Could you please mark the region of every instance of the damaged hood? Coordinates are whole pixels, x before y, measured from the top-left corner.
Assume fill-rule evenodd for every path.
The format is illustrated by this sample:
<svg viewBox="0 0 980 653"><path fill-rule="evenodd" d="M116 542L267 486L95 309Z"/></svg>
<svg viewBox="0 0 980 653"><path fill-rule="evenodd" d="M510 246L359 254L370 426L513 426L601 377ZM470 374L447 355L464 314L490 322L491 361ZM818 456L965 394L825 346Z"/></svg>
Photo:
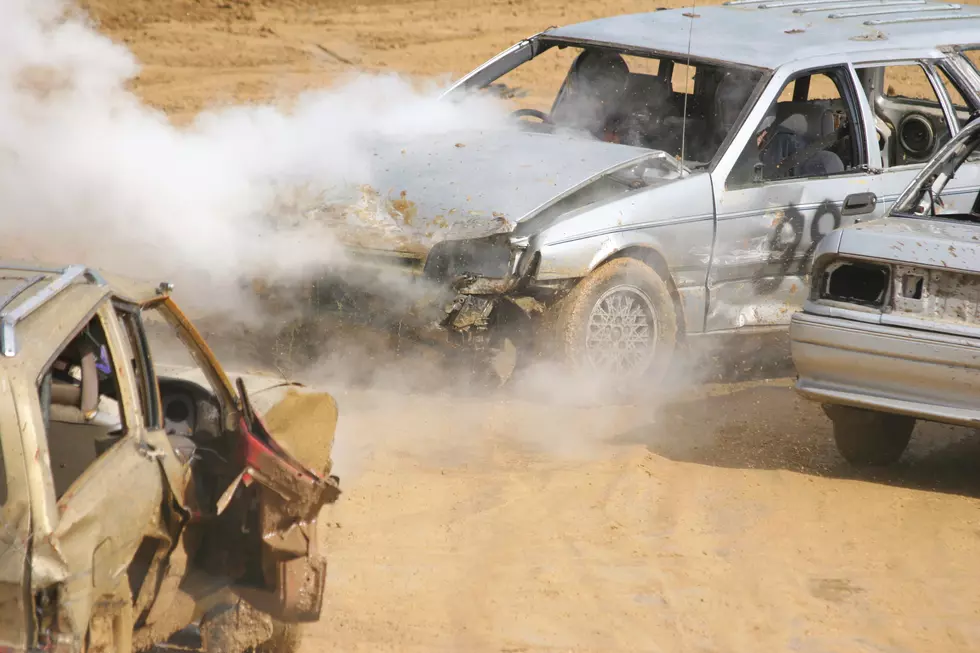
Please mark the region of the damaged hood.
<svg viewBox="0 0 980 653"><path fill-rule="evenodd" d="M938 219L890 217L856 225L842 230L838 250L839 254L875 258L936 268L945 268L967 272L980 272L980 225L968 222Z"/></svg>
<svg viewBox="0 0 980 653"><path fill-rule="evenodd" d="M438 241L481 237L514 230L515 225L555 201L608 172L659 154L652 150L602 142L573 135L545 134L510 129L460 133L378 144L373 149L372 184L342 191L309 214L326 222L345 244L363 248L409 251L424 254Z"/></svg>

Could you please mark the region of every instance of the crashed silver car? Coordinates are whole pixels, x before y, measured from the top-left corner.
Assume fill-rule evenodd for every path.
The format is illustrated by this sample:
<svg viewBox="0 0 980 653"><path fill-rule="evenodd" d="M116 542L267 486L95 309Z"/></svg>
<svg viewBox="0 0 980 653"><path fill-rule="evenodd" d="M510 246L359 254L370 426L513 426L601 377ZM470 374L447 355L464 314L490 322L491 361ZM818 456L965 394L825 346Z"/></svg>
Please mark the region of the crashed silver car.
<svg viewBox="0 0 980 653"><path fill-rule="evenodd" d="M807 293L806 275L814 249L827 233L856 219L881 217L935 151L957 133L980 101L980 75L965 53L977 39L980 9L914 0L781 0L762 2L735 0L724 5L610 17L544 31L514 45L458 81L444 97L480 90L511 98L522 129L448 135L377 155L376 183L337 230L364 267L399 268L447 291L437 326L452 337L492 345L495 335L540 350L552 348L576 368L628 378L663 372L678 344L702 336L784 331ZM968 182L953 181L947 196L955 203ZM524 82L543 79L555 72L554 85ZM327 290L323 305L337 303Z"/></svg>
<svg viewBox="0 0 980 653"><path fill-rule="evenodd" d="M798 371L797 389L806 397L821 402L832 421L838 449L847 460L858 465L885 465L897 461L905 450L917 419L975 427L980 425L980 402L976 396L980 377L980 170L980 117L972 121L942 149L902 195L886 217L837 230L823 240L815 250L810 294L803 311L793 315L790 331L793 360Z"/></svg>

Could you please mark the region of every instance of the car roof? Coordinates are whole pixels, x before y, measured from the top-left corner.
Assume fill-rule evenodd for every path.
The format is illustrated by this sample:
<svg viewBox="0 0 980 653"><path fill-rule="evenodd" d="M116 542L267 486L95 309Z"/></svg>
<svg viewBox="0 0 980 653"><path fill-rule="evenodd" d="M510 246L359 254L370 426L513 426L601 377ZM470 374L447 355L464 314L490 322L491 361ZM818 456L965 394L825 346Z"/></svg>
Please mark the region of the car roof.
<svg viewBox="0 0 980 653"><path fill-rule="evenodd" d="M942 46L980 43L980 7L916 0L788 0L756 1L734 0L723 5L672 9L603 18L548 30L543 36L586 41L680 54L762 68L774 69L791 62L835 53L848 54L869 53L886 49L934 49Z"/></svg>
<svg viewBox="0 0 980 653"><path fill-rule="evenodd" d="M108 275L81 265L59 267L42 265L32 262L20 262L0 261L0 362L18 360L35 361L38 356L45 358L83 321L106 296L113 295L137 300L151 294L145 283L132 281L113 275Z"/></svg>

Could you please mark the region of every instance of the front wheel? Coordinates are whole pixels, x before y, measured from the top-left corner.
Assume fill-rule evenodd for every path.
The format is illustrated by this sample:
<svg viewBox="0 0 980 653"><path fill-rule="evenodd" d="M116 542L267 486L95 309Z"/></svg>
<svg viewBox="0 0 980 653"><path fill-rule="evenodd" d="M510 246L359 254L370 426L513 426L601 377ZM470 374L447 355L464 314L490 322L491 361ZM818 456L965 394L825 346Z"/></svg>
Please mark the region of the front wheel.
<svg viewBox="0 0 980 653"><path fill-rule="evenodd" d="M911 417L843 406L825 405L824 410L833 421L834 437L838 451L851 464L857 467L878 467L890 465L898 461L908 446L915 423L915 419Z"/></svg>
<svg viewBox="0 0 980 653"><path fill-rule="evenodd" d="M658 379L665 373L676 346L678 326L675 308L666 283L652 268L635 259L621 258L603 264L586 277L557 306L557 340L566 358L576 370L614 378L620 383L646 378Z"/></svg>

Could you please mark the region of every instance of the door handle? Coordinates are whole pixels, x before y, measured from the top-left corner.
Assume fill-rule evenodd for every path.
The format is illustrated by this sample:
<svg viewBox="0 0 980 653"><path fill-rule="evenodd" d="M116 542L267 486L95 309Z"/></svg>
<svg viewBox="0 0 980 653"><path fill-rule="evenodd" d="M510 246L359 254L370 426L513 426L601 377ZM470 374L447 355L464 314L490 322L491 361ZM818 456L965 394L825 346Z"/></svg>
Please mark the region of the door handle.
<svg viewBox="0 0 980 653"><path fill-rule="evenodd" d="M843 216L868 214L875 209L877 202L877 196L872 192L866 192L848 195L844 201L842 211Z"/></svg>

